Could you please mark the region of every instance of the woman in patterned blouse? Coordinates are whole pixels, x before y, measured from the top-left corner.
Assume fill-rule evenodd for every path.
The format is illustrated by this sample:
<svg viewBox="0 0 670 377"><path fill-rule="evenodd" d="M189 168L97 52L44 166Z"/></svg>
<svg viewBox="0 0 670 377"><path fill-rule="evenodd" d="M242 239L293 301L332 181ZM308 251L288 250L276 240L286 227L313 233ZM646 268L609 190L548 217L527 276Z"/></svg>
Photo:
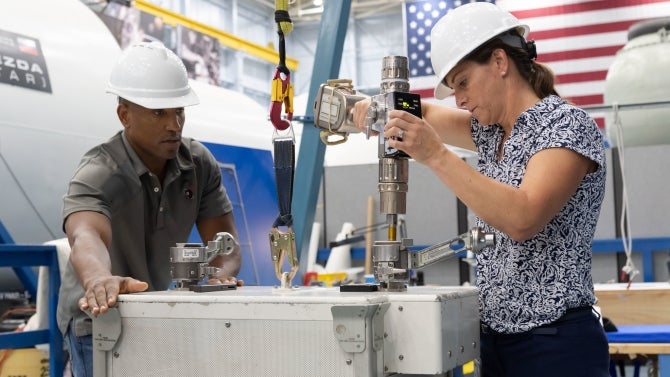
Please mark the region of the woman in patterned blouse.
<svg viewBox="0 0 670 377"><path fill-rule="evenodd" d="M448 12L433 28L431 36L431 60L439 80L434 94L439 100L453 93L458 109L422 102L422 119L400 110L391 111L384 132L390 147L404 151L416 161L429 167L477 216L477 223L484 231L495 233L496 245L478 252L476 281L480 292L481 340L481 375L487 377L564 376L609 377L608 343L597 313L591 310L595 300L591 271L591 244L605 191L606 166L602 135L593 119L584 111L563 100L555 91L553 72L537 61L534 42L525 39L529 29L509 13L490 3L478 2L467 4ZM478 165L475 169L446 147L444 143L478 152ZM363 100L355 105L354 120L363 130L368 102Z"/></svg>

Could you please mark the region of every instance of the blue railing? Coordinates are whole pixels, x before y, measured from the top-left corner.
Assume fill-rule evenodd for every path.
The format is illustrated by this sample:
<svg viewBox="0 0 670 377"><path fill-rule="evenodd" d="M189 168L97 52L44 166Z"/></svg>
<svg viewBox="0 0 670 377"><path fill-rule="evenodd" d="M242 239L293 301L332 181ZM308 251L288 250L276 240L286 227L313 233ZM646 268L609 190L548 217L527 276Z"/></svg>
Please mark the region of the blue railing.
<svg viewBox="0 0 670 377"><path fill-rule="evenodd" d="M635 253L641 253L642 259L642 270L644 282L656 282L654 274L654 258L653 254L656 252L670 252L670 237L652 237L650 238L633 238L631 250ZM594 240L592 244L592 249L594 253L624 252L624 244L620 238L611 239Z"/></svg>
<svg viewBox="0 0 670 377"><path fill-rule="evenodd" d="M0 267L18 267L45 266L49 267L49 276L48 291L49 329L7 333L0 333L0 349L11 348L23 348L41 344L49 344L50 355L49 360L50 376L63 377L64 357L62 336L58 328L56 320L56 309L58 301L58 293L60 285L60 277L56 247L49 245L24 245L0 244Z"/></svg>
<svg viewBox="0 0 670 377"><path fill-rule="evenodd" d="M23 285L25 290L32 296L30 297L36 297L37 285L37 277L33 270L29 267L24 267L16 266L12 268L17 276ZM10 234L1 221L0 222L0 244L14 244L14 241Z"/></svg>

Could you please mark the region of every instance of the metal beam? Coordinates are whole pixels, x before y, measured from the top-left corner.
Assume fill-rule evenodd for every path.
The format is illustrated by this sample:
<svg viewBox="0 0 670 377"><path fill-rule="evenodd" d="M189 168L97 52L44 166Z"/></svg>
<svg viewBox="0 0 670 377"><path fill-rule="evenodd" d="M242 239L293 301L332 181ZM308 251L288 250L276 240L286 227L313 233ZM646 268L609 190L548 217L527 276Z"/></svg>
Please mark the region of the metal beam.
<svg viewBox="0 0 670 377"><path fill-rule="evenodd" d="M217 39L220 44L232 49L243 52L250 55L274 64L278 61L278 53L273 49L256 44L238 37L234 35L194 20L177 13L161 7L147 0L134 0L135 7L144 12L162 18L164 23L174 27L181 25ZM298 69L298 62L295 58L286 57L286 64L289 69L294 71Z"/></svg>
<svg viewBox="0 0 670 377"><path fill-rule="evenodd" d="M300 254L300 277L307 271L307 259L309 244L323 169L325 146L320 140L319 133L313 122L313 103L320 85L330 79L338 77L341 63L343 47L351 8L351 0L325 1L312 74L305 118L312 120L304 122L294 182L294 187L292 211L294 218L294 229L296 236L296 246Z"/></svg>

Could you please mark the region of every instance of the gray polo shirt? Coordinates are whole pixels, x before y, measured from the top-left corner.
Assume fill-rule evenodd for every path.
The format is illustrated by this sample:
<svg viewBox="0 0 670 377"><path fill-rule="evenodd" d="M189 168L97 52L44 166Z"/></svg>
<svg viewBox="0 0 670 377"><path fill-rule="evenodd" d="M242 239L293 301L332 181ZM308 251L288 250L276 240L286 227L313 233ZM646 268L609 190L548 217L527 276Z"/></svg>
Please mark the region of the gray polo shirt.
<svg viewBox="0 0 670 377"><path fill-rule="evenodd" d="M232 205L222 184L220 168L214 157L199 141L183 138L177 157L169 161L163 184L143 164L126 139L124 132L120 131L108 141L92 149L84 155L64 197L63 222L72 213L80 211L96 211L110 218L112 230L112 243L109 250L113 275L128 276L147 282L150 290L166 290L171 281L169 257L169 249L179 242L186 242L196 221L203 219L220 216L232 211ZM60 290L57 316L59 329L65 334L71 318L76 336L91 335L91 322L87 315L78 308L78 301L84 293L71 264L67 264Z"/></svg>

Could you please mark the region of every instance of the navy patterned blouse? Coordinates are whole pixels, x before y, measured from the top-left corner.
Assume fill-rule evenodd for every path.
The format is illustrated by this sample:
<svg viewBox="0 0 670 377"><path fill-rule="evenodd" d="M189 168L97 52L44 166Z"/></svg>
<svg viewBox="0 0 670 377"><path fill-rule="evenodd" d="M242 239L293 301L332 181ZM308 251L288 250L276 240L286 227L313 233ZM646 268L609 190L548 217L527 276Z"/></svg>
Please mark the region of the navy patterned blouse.
<svg viewBox="0 0 670 377"><path fill-rule="evenodd" d="M519 116L504 147L503 158L498 162L497 151L505 132L499 125L482 126L473 118L471 128L473 139L478 148L479 155L478 170L487 176L517 188L521 183L529 160L536 152L549 148L568 148L598 163L598 170L585 176L575 193L550 222L535 236L523 242L517 242L478 218L476 223L486 231L495 233L496 246L483 249L477 256L477 285L480 290L480 318L494 330L503 333L519 333L554 321L561 317L567 309L595 304L591 271L591 245L605 192L606 165L602 134L593 119L584 111L569 104L558 96L549 95Z"/></svg>

